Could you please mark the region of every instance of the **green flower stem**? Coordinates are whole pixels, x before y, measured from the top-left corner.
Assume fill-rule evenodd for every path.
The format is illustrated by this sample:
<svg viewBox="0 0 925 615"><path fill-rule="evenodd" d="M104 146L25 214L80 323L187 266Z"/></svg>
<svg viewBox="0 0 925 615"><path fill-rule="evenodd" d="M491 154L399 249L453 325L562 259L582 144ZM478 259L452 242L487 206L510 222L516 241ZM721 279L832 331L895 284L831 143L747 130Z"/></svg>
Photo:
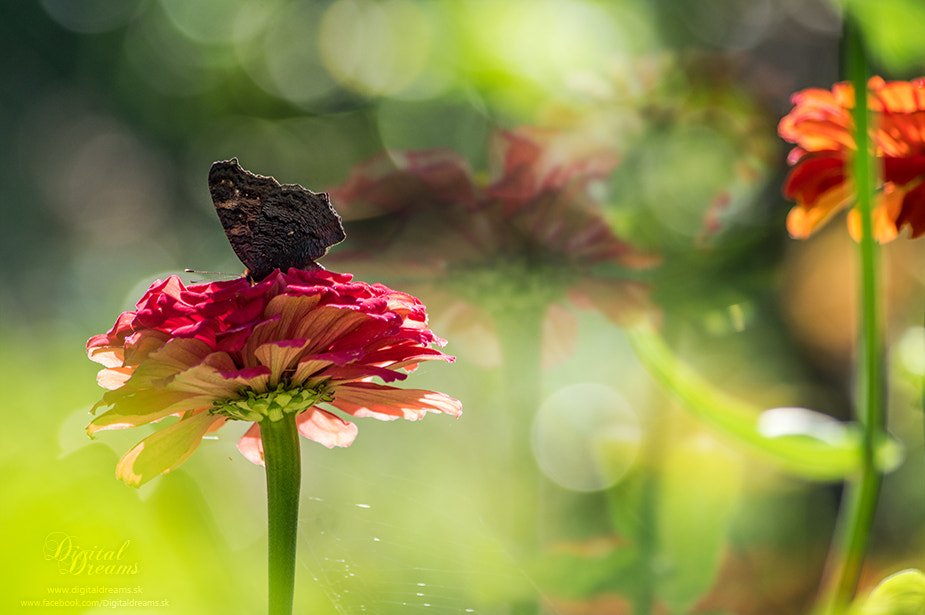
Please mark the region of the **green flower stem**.
<svg viewBox="0 0 925 615"><path fill-rule="evenodd" d="M280 420L274 421L266 418L259 423L264 452L267 481L268 507L268 541L269 615L291 615L294 592L296 545L300 484L300 442L295 420L295 413L284 413Z"/></svg>
<svg viewBox="0 0 925 615"><path fill-rule="evenodd" d="M518 309L496 314L495 323L498 330L503 366L504 396L505 412L510 438L508 484L504 491L507 495L508 527L515 554L519 557L528 559L536 554L540 540L540 524L544 515L541 482L533 457L530 438L532 422L540 403L543 320L547 305L540 303L527 309ZM531 597L511 604L511 615L534 615L541 610L536 599Z"/></svg>
<svg viewBox="0 0 925 615"><path fill-rule="evenodd" d="M510 448L512 476L515 483L509 493L518 495L510 509L513 514L512 536L522 555L533 551L537 546L539 523L537 512L538 498L538 470L534 464L530 438L532 422L540 404L543 309L531 310L518 310L497 319L503 364L504 400L510 425Z"/></svg>
<svg viewBox="0 0 925 615"><path fill-rule="evenodd" d="M856 103L853 112L856 129L857 154L854 161L854 175L858 196L857 208L861 217L862 237L859 245L861 266L861 335L862 343L858 371L859 388L858 419L863 428L862 443L862 462L859 476L849 484L839 528L838 544L832 549L827 567L828 585L823 592L826 613L842 613L850 603L856 592L882 482L882 474L876 462L876 446L885 432L886 417L884 399L880 303L878 299L877 254L873 235L872 210L874 171L871 159L868 126L867 81L868 73L862 38L856 23L846 19L845 45L848 70L854 87Z"/></svg>

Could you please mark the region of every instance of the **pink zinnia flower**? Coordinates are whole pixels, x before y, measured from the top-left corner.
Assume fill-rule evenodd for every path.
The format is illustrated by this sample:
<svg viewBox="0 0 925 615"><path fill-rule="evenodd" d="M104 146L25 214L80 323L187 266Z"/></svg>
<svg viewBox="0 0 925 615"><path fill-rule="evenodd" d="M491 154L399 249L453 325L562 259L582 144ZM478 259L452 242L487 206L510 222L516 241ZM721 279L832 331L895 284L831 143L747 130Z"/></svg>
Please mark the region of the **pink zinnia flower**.
<svg viewBox="0 0 925 615"><path fill-rule="evenodd" d="M180 419L141 441L120 460L116 476L135 487L180 465L196 448L204 435L221 427L228 419L254 422L237 446L249 460L263 465L259 423L278 420L285 413L295 413L300 434L328 447L349 445L356 436L357 426L318 404L324 404L349 416L417 420L429 411L460 415L460 402L439 392L403 388L372 382L374 376L386 383L404 379L421 361L454 359L431 346L445 344L428 329L425 308L415 297L379 285L353 281L349 274L291 269L286 273L277 271L253 286L243 279L185 286L175 275L153 284L134 311L121 314L111 332L91 337L86 348L91 359L104 365L97 381L110 390L93 409L106 408L87 428L89 435L102 430L135 427L175 416Z"/></svg>

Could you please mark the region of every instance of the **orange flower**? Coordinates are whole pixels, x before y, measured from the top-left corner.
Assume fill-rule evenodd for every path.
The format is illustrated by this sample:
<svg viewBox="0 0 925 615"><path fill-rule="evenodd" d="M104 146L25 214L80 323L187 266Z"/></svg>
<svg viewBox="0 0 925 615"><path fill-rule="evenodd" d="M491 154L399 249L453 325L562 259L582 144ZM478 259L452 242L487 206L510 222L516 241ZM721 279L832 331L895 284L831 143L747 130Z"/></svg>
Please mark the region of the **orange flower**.
<svg viewBox="0 0 925 615"><path fill-rule="evenodd" d="M851 83L838 83L830 91L812 88L797 93L791 98L795 108L779 123L779 135L796 145L788 156L788 163L793 166L784 186L784 195L798 204L788 214L787 229L794 238L805 239L838 212L854 203L856 190L848 166L857 149L852 111L855 99ZM877 161L880 174L873 212L874 236L880 243L894 239L903 226L909 225L913 239L925 233L925 138L925 80L886 82L881 77L872 77L868 83L869 108L872 114L870 125L871 150ZM849 230L855 239L860 238L860 221L858 211L853 209L849 214Z"/></svg>
<svg viewBox="0 0 925 615"><path fill-rule="evenodd" d="M244 279L184 286L176 276L154 283L133 312L122 313L111 331L88 340L89 358L104 365L97 381L110 390L94 408L108 409L89 424L87 432L134 427L176 416L179 420L147 437L126 454L118 465L116 476L135 487L180 465L198 446L204 435L221 427L228 419L254 422L237 446L248 459L263 465L260 425L266 421L278 421L284 413L296 414L297 429L305 437L329 447L350 445L356 435L357 425L317 405L322 403L345 415L385 420L422 418L428 411L460 415L460 402L439 392L399 388L370 381L374 376L386 383L404 379L421 361L454 359L430 346L445 344L428 329L424 306L414 297L379 285L353 281L349 274L291 269L285 274L278 270L254 286Z"/></svg>

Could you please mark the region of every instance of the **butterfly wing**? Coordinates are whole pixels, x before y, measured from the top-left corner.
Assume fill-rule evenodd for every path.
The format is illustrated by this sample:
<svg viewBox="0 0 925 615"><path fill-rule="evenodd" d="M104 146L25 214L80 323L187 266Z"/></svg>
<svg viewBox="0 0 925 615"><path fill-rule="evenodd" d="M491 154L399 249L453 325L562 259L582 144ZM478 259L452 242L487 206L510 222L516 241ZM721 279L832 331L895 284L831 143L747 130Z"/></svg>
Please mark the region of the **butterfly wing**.
<svg viewBox="0 0 925 615"><path fill-rule="evenodd" d="M260 281L277 268L285 271L292 267L303 269L312 269L321 267L314 260L326 254L327 248L343 240L345 235L340 218L331 205L327 193L315 193L293 184L280 185L274 178L256 175L241 168L236 159L213 163L209 175L210 192L218 215L234 251L247 269L247 277L253 281Z"/></svg>

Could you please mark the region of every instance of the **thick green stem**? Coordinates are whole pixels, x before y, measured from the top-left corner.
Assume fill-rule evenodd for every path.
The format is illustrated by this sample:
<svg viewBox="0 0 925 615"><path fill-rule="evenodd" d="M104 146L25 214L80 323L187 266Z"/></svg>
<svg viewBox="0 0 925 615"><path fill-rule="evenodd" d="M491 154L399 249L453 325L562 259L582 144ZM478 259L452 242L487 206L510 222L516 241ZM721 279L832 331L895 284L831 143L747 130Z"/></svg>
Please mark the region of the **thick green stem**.
<svg viewBox="0 0 925 615"><path fill-rule="evenodd" d="M861 347L858 370L858 420L863 425L862 465L859 477L848 485L839 530L839 542L831 551L828 564L829 584L824 593L826 613L842 613L850 603L856 592L883 477L875 460L876 446L885 432L885 411L883 381L881 319L877 275L877 253L873 234L872 209L874 177L868 128L867 67L861 36L855 23L846 28L846 48L848 69L854 87L856 103L853 113L856 129L857 154L854 161L854 177L857 189L857 208L861 217L862 236L859 244L861 271Z"/></svg>
<svg viewBox="0 0 925 615"><path fill-rule="evenodd" d="M280 421L272 421L268 418L261 421L260 428L266 466L268 505L268 541L269 615L291 615L294 592L296 545L300 484L300 443L294 413L285 413Z"/></svg>

